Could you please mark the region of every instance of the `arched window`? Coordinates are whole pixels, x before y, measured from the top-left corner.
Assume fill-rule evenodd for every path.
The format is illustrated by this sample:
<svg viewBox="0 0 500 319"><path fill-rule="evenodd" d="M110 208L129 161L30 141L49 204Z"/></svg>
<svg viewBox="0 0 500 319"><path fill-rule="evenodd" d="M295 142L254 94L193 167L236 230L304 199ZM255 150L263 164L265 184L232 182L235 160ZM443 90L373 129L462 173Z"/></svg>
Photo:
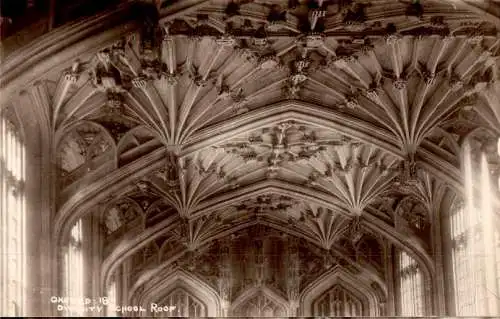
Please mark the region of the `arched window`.
<svg viewBox="0 0 500 319"><path fill-rule="evenodd" d="M398 269L400 296L399 301L400 311L400 315L405 316L423 316L423 278L421 270L417 262L405 252L399 252Z"/></svg>
<svg viewBox="0 0 500 319"><path fill-rule="evenodd" d="M314 316L323 316L327 317L334 316L363 316L362 302L348 291L339 285L335 285L322 295L314 304Z"/></svg>
<svg viewBox="0 0 500 319"><path fill-rule="evenodd" d="M24 299L25 269L25 200L24 188L25 178L25 152L23 143L19 133L16 129L15 125L0 115L0 222L0 252L0 287L0 313L10 316L21 316L23 312Z"/></svg>
<svg viewBox="0 0 500 319"><path fill-rule="evenodd" d="M449 222L454 284L456 315L461 316L483 316L496 315L499 311L498 299L500 270L497 264L500 257L495 235L499 229L495 229L496 221L493 212L493 199L495 195L491 186L491 174L487 156L480 148L475 147L475 141L468 140L464 145L464 154L463 161L465 198L464 202L457 200L451 208Z"/></svg>
<svg viewBox="0 0 500 319"><path fill-rule="evenodd" d="M479 245L481 235L477 228L477 220L474 218L471 226L471 218L468 218L464 204L460 202L455 202L450 217L453 273L455 293L456 315L475 315L479 311L478 307L478 300L482 299L482 295L477 295L476 292L481 294L482 288L476 286L483 286L484 276L483 267L474 260L474 255L480 251L474 252L474 247ZM476 213L470 215L477 217Z"/></svg>
<svg viewBox="0 0 500 319"><path fill-rule="evenodd" d="M203 317L207 316L206 306L202 302L192 295L183 289L177 288L167 295L167 296L161 304L169 306L169 311L161 313L155 313L156 317L160 314L161 317Z"/></svg>
<svg viewBox="0 0 500 319"><path fill-rule="evenodd" d="M83 236L82 221L80 218L71 230L71 231L68 245L65 252L64 261L65 270L64 287L65 296L68 297L66 316L80 316L84 315L84 308L80 301L84 298L84 264L82 246Z"/></svg>

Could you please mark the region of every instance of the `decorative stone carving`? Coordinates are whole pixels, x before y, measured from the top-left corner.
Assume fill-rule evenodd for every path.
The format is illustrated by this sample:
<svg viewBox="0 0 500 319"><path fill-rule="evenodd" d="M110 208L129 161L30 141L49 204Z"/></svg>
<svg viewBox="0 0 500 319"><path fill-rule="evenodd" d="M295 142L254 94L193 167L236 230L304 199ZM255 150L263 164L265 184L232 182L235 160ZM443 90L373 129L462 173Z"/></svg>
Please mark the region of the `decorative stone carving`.
<svg viewBox="0 0 500 319"><path fill-rule="evenodd" d="M450 78L449 80L449 84L453 91L457 91L464 87L464 83L458 76L453 74Z"/></svg>
<svg viewBox="0 0 500 319"><path fill-rule="evenodd" d="M207 84L207 80L202 77L199 73L197 68L192 65L189 66L187 71L190 79L191 79L196 86L201 87L206 86Z"/></svg>
<svg viewBox="0 0 500 319"><path fill-rule="evenodd" d="M70 184L81 178L85 174L95 169L94 159L101 158L114 147L114 141L106 134L104 129L90 122L84 122L66 134L59 144L57 157L58 157L59 170L61 179L61 184L65 186Z"/></svg>
<svg viewBox="0 0 500 319"><path fill-rule="evenodd" d="M143 180L136 182L136 185L139 191L145 194L149 193L151 189L151 186L148 181Z"/></svg>
<svg viewBox="0 0 500 319"><path fill-rule="evenodd" d="M174 192L178 190L179 186L179 176L178 167L179 169L178 161L176 155L172 152L168 152L166 160L165 167L164 167L157 171L157 176L161 178L167 185L170 191Z"/></svg>
<svg viewBox="0 0 500 319"><path fill-rule="evenodd" d="M218 148L223 148L227 153L231 153L237 155L246 162L250 162L254 161L268 163L269 178L276 177L283 162L294 162L309 159L330 146L342 145L344 142L334 139L327 139L317 140L313 132L308 130L304 127L299 127L293 123L286 122L278 125L272 128L266 128L260 133L251 136L248 142L242 142L230 143L218 146ZM289 147L289 141L292 135L294 136L293 143L293 147ZM266 136L265 142L261 136Z"/></svg>
<svg viewBox="0 0 500 319"><path fill-rule="evenodd" d="M393 82L393 84L395 89L400 90L406 89L407 85L407 81L405 79L399 78Z"/></svg>
<svg viewBox="0 0 500 319"><path fill-rule="evenodd" d="M313 34L315 33L308 35L304 38L304 43L307 48L312 49L322 47L324 44L324 36L320 34Z"/></svg>
<svg viewBox="0 0 500 319"><path fill-rule="evenodd" d="M272 54L267 54L258 58L258 63L261 69L272 69L277 67L280 65L280 61L279 59L276 55Z"/></svg>
<svg viewBox="0 0 500 319"><path fill-rule="evenodd" d="M400 175L396 178L395 182L395 186L403 192L406 193L410 191L416 186L420 184L420 180L418 176L418 168L416 162L412 159L407 159L401 162L400 171Z"/></svg>
<svg viewBox="0 0 500 319"><path fill-rule="evenodd" d="M107 91L107 102L104 106L104 112L109 115L113 115L122 114L123 110L123 97L120 93L111 91Z"/></svg>
<svg viewBox="0 0 500 319"><path fill-rule="evenodd" d="M80 63L81 62L78 61L74 62L70 70L65 72L64 74L64 78L68 83L72 84L76 84L80 75Z"/></svg>
<svg viewBox="0 0 500 319"><path fill-rule="evenodd" d="M426 70L422 74L422 76L425 82L428 86L430 86L434 85L436 81L436 77L435 73L431 72L430 72Z"/></svg>
<svg viewBox="0 0 500 319"><path fill-rule="evenodd" d="M310 30L313 31L320 32L324 30L324 24L319 21L322 21L320 20L325 18L327 14L327 10L320 8L316 8L309 11L309 18Z"/></svg>
<svg viewBox="0 0 500 319"><path fill-rule="evenodd" d="M327 270L324 264L324 259L325 251L307 242L301 242L299 245L299 254L301 263L300 268L300 286L302 290L305 287L311 282L317 278Z"/></svg>
<svg viewBox="0 0 500 319"><path fill-rule="evenodd" d="M226 47L233 47L237 45L237 42L235 38L229 35L224 35L216 39L216 43L221 46Z"/></svg>
<svg viewBox="0 0 500 319"><path fill-rule="evenodd" d="M431 26L435 28L447 28L448 26L445 22L444 17L442 16L432 16L430 20Z"/></svg>
<svg viewBox="0 0 500 319"><path fill-rule="evenodd" d="M346 96L345 105L347 108L351 109L355 109L359 107L360 107L360 105L358 99L360 92L357 90L352 88L352 92ZM340 108L344 107L344 105L340 104L339 106Z"/></svg>
<svg viewBox="0 0 500 319"><path fill-rule="evenodd" d="M350 31L360 31L364 29L365 25L366 17L365 8L368 4L352 2L351 7L347 9L343 19L344 28Z"/></svg>
<svg viewBox="0 0 500 319"><path fill-rule="evenodd" d="M140 216L140 212L138 212L136 208L129 199L122 199L113 205L105 214L105 223L108 234L110 234L117 230L121 227L133 221Z"/></svg>
<svg viewBox="0 0 500 319"><path fill-rule="evenodd" d="M93 83L96 88L102 91L106 91L110 90L113 92L120 92L125 90L128 82L127 74L120 71L117 65L119 59L124 56L123 42L120 42L112 46L97 53L96 58L97 62L91 73L91 78Z"/></svg>
<svg viewBox="0 0 500 319"><path fill-rule="evenodd" d="M425 237L429 229L430 222L429 221L429 213L425 205L421 202L413 197L405 197L402 201L398 206L397 214L408 222L408 224L417 234Z"/></svg>
<svg viewBox="0 0 500 319"><path fill-rule="evenodd" d="M387 35L385 39L388 46L389 45L394 45L398 43L401 39L403 37L399 34L397 33L393 33L388 35Z"/></svg>
<svg viewBox="0 0 500 319"><path fill-rule="evenodd" d="M484 37L481 35L477 35L473 33L467 39L468 42L472 45L476 46L480 45L483 41Z"/></svg>
<svg viewBox="0 0 500 319"><path fill-rule="evenodd" d="M349 236L351 240L353 245L355 246L363 236L363 232L361 228L360 220L360 216L355 216L352 220L349 227Z"/></svg>
<svg viewBox="0 0 500 319"><path fill-rule="evenodd" d="M293 206L298 204L297 201L287 196L271 194L269 195L262 195L257 197L257 198L244 201L243 203L236 206L237 210L241 210L249 212L258 213L271 213L284 212Z"/></svg>
<svg viewBox="0 0 500 319"><path fill-rule="evenodd" d="M132 85L137 88L143 89L145 88L147 84L147 80L143 77L137 77L133 79L132 80Z"/></svg>

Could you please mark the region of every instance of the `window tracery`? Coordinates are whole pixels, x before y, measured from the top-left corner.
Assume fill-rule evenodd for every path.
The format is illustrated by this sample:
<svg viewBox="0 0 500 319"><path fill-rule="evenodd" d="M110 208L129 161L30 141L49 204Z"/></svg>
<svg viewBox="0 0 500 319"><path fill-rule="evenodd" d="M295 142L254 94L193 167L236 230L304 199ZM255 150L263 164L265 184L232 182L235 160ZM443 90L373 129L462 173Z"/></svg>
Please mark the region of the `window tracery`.
<svg viewBox="0 0 500 319"><path fill-rule="evenodd" d="M66 316L84 316L84 311L83 306L76 301L81 300L84 296L84 265L82 245L83 241L83 234L82 221L80 218L71 230L68 245L65 249L64 258L64 295L69 298L67 303Z"/></svg>
<svg viewBox="0 0 500 319"><path fill-rule="evenodd" d="M416 260L404 252L400 252L399 256L398 271L400 286L399 284L400 292L400 315L407 316L420 316L424 315L423 280L422 272L419 265Z"/></svg>
<svg viewBox="0 0 500 319"><path fill-rule="evenodd" d="M275 302L265 294L263 292L259 292L251 298L250 298L245 302L237 307L233 312L233 316L250 317L278 317L286 315L286 310L280 305Z"/></svg>
<svg viewBox="0 0 500 319"><path fill-rule="evenodd" d="M206 305L201 301L195 297L185 290L180 288L174 290L164 298L162 303L169 306L169 310L163 313L162 317L203 317L207 316L207 312Z"/></svg>
<svg viewBox="0 0 500 319"><path fill-rule="evenodd" d="M456 315L462 316L495 315L498 311L498 297L497 293L500 289L499 280L500 268L497 267L499 258L498 237L498 230L494 227L492 200L495 195L491 187L491 168L489 163L491 160L496 161L496 150L488 136L482 136L480 131L465 141L463 152L464 183L465 189L464 199L457 198L450 209L449 219L450 235L448 239L451 243L451 260L453 272Z"/></svg>
<svg viewBox="0 0 500 319"><path fill-rule="evenodd" d="M0 254L0 288L0 313L11 316L22 316L24 306L25 262L26 255L25 244L25 195L24 191L25 175L25 152L24 145L19 132L14 124L1 114L0 119L0 223L0 250L4 253Z"/></svg>
<svg viewBox="0 0 500 319"><path fill-rule="evenodd" d="M463 315L466 314L472 314L476 312L475 278L478 279L482 277L480 270L471 259L472 251L472 239L477 243L481 235L475 231L476 227L470 228L466 214L465 205L461 202L454 203L450 217L452 252L452 257L455 286L455 297L457 309L457 314Z"/></svg>
<svg viewBox="0 0 500 319"><path fill-rule="evenodd" d="M335 285L322 295L314 304L314 316L363 316L363 305L360 299L355 296L340 285Z"/></svg>

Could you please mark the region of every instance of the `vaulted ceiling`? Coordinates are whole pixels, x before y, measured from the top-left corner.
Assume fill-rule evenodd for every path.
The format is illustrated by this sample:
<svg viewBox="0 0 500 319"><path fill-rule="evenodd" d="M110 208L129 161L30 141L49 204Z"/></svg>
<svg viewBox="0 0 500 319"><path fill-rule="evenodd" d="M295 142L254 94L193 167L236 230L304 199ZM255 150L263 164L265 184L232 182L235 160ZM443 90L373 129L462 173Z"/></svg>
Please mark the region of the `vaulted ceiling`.
<svg viewBox="0 0 500 319"><path fill-rule="evenodd" d="M278 248L292 238L300 238L299 250L303 260L303 288L334 263L350 269L358 275L382 283L385 275L383 257L390 244L406 249L432 272L432 224L439 216L443 199L451 193L461 193L460 152L464 138L476 135L474 147L494 148L493 140L500 135L499 83L498 79L500 44L494 21L484 21L482 16L453 5L453 1L241 1L213 0L177 2L157 9L147 6L135 7L143 22L139 30L75 59L63 71L50 72L28 89L27 102L46 110L47 129L51 131L58 170L58 213L55 220L56 238L67 232L72 222L90 211L100 211L107 234L106 257L102 273L106 280L121 262L130 259L134 265L133 289L144 289L176 267L183 267L215 287L218 274L202 265L218 263L217 251L228 237L243 246L266 233ZM286 283L272 283L286 296Z"/></svg>

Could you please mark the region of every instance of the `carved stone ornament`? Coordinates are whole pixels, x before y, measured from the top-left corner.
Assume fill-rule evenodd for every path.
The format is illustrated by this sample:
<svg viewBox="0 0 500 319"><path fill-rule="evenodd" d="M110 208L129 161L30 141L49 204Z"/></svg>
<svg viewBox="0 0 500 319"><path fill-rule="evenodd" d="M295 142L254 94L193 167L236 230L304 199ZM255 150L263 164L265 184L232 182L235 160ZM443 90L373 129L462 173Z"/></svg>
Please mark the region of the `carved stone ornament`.
<svg viewBox="0 0 500 319"><path fill-rule="evenodd" d="M280 61L278 57L273 54L269 54L267 55L261 56L258 61L260 68L265 69L272 69L277 67L280 65Z"/></svg>
<svg viewBox="0 0 500 319"><path fill-rule="evenodd" d="M123 97L121 93L110 91L108 91L107 96L107 103L104 105L104 109L105 113L111 115L122 114L123 110Z"/></svg>
<svg viewBox="0 0 500 319"><path fill-rule="evenodd" d="M363 234L360 223L360 218L361 217L357 216L353 218L349 227L349 234L352 244L355 246L359 241L362 238Z"/></svg>
<svg viewBox="0 0 500 319"><path fill-rule="evenodd" d="M362 31L365 27L366 15L365 10L366 4L356 3L353 2L350 8L348 8L344 16L343 20L344 28L349 31Z"/></svg>
<svg viewBox="0 0 500 319"><path fill-rule="evenodd" d="M407 193L416 186L420 184L420 180L418 176L418 170L417 165L415 161L410 159L407 159L401 162L400 174L397 179L396 177L395 186L404 192Z"/></svg>
<svg viewBox="0 0 500 319"><path fill-rule="evenodd" d="M170 191L177 191L179 187L179 176L177 158L173 152L168 152L166 160L165 167L164 167L157 171L157 176L161 178L167 185Z"/></svg>
<svg viewBox="0 0 500 319"><path fill-rule="evenodd" d="M244 201L244 202L236 206L236 209L249 212L260 213L269 213L284 212L293 206L298 204L296 200L292 199L291 197L279 195L272 194L270 195L266 195L258 196L257 198Z"/></svg>
<svg viewBox="0 0 500 319"><path fill-rule="evenodd" d="M394 87L398 90L401 90L406 89L407 85L407 81L404 79L398 78L400 79L396 79L393 83Z"/></svg>

